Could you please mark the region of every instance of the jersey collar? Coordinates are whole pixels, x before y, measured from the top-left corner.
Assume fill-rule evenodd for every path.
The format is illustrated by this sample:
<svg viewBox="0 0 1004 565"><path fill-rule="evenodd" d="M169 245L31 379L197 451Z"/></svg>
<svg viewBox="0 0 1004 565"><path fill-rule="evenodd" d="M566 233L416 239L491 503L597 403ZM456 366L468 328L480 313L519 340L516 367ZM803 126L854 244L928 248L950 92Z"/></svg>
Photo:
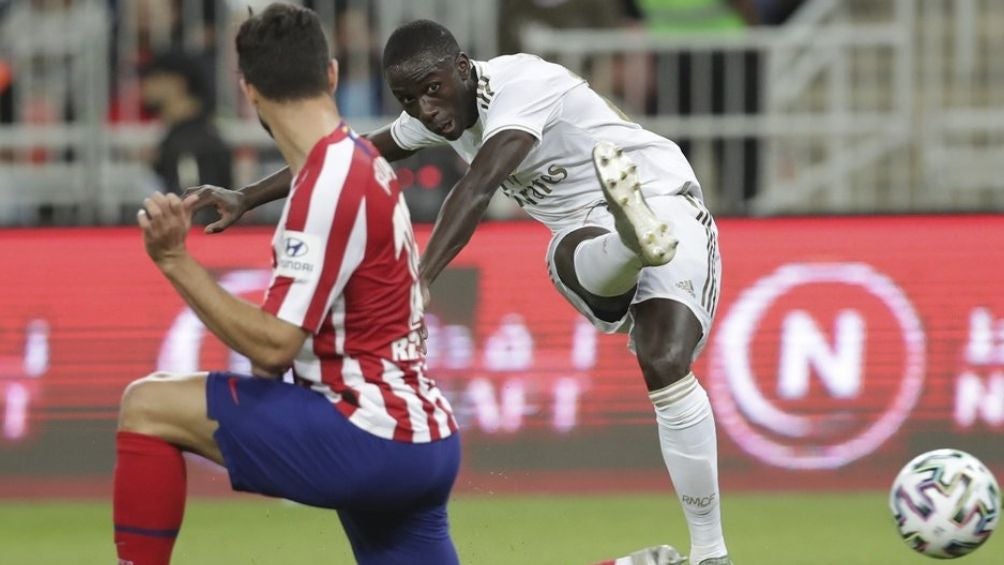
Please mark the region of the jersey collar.
<svg viewBox="0 0 1004 565"><path fill-rule="evenodd" d="M324 158L327 147L331 145L339 142L349 136L350 130L343 118L339 123L331 132L317 141L308 154L303 166L291 183L294 190L309 169L315 168L323 166Z"/></svg>

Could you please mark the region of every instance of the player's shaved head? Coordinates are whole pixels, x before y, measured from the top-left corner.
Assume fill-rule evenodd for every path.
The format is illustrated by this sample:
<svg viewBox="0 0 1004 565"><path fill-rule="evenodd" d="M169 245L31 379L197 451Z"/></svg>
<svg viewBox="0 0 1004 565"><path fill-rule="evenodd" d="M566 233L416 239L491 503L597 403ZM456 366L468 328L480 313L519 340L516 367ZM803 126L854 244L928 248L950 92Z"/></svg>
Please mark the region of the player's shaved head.
<svg viewBox="0 0 1004 565"><path fill-rule="evenodd" d="M417 20L398 27L391 35L384 48L382 63L384 71L407 64L425 67L435 66L446 61L453 62L461 53L458 43L451 32L441 24L428 20Z"/></svg>
<svg viewBox="0 0 1004 565"><path fill-rule="evenodd" d="M266 98L280 102L290 101L330 94L328 80L328 67L331 60L329 46L316 13L306 8L284 3L272 3L260 14L253 15L240 26L235 42L238 55L238 67L245 81L256 88Z"/></svg>

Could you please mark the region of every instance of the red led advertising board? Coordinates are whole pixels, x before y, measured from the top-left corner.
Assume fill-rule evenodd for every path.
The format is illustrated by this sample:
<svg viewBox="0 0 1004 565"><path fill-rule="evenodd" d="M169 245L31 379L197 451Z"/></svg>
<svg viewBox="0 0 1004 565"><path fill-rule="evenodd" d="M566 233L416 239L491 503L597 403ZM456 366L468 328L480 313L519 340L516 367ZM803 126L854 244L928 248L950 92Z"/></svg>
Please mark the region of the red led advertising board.
<svg viewBox="0 0 1004 565"><path fill-rule="evenodd" d="M948 446L970 451L998 470L1004 468L1004 234L1004 217L919 217L722 220L720 226L724 271L720 305L711 337L694 370L711 395L719 428L721 480L726 488L876 488L886 486L900 465L922 450ZM667 486L644 382L622 335L598 335L550 286L543 263L549 232L534 223L486 224L434 287L429 319L429 370L449 396L462 426L465 448L461 489L661 488ZM246 370L247 362L212 338L146 257L136 229L0 230L0 496L104 493L113 464L116 405L127 382L155 371ZM245 228L214 236L193 234L188 242L194 255L232 292L257 302L269 280L269 230ZM217 468L192 461L193 485L225 491Z"/></svg>

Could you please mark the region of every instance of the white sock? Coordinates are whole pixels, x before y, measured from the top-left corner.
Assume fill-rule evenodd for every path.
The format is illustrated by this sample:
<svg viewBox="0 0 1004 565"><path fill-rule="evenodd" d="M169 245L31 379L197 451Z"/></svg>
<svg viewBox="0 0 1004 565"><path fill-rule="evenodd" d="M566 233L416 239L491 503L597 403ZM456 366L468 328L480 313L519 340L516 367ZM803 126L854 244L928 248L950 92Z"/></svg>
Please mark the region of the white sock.
<svg viewBox="0 0 1004 565"><path fill-rule="evenodd" d="M678 382L649 394L655 408L662 453L673 484L684 511L691 535L690 563L697 564L702 560L727 555L721 521L718 482L716 430L707 393L691 373Z"/></svg>
<svg viewBox="0 0 1004 565"><path fill-rule="evenodd" d="M578 280L584 289L597 296L608 297L619 296L631 290L637 283L638 277L643 265L638 256L624 245L617 233L612 232L581 242L575 249L573 263Z"/></svg>

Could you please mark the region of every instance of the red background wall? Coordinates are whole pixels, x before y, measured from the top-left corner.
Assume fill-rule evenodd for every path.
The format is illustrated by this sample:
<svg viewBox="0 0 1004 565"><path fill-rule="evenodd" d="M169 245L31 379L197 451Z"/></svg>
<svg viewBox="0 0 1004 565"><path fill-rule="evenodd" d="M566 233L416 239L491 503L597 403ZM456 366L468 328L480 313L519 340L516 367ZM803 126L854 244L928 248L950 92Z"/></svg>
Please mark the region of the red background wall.
<svg viewBox="0 0 1004 565"><path fill-rule="evenodd" d="M714 332L694 370L710 392L718 416L722 483L731 488L838 488L885 487L901 464L919 451L947 445L971 451L999 471L1004 465L1004 252L1004 217L919 217L729 220L720 223L724 281ZM466 450L461 489L661 488L666 484L645 389L624 335L598 336L550 287L542 257L550 234L536 224L486 224L434 289L430 370L450 396L463 426ZM0 230L0 496L98 494L106 489L114 457L112 441L117 401L125 384L154 370L240 368L243 363L208 336L146 257L136 229ZM268 280L269 231L241 228L218 236L192 235L191 251L229 287L256 301ZM226 480L209 464L193 463L194 489L225 492Z"/></svg>

